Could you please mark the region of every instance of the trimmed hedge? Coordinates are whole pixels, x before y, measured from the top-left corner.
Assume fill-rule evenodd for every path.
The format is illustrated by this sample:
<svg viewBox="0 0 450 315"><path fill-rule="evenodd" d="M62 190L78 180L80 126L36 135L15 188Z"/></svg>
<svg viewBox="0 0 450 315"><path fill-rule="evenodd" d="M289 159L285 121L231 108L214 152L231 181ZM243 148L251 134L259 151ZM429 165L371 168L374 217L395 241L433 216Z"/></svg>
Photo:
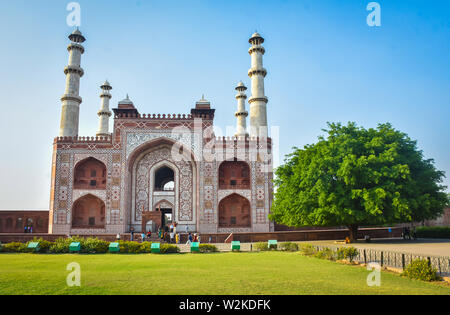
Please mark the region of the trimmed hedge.
<svg viewBox="0 0 450 315"><path fill-rule="evenodd" d="M416 229L416 234L418 238L422 238L443 239L450 239L450 227L420 227Z"/></svg>
<svg viewBox="0 0 450 315"><path fill-rule="evenodd" d="M303 255L308 256L312 256L316 254L317 253L317 249L313 246L310 244L301 244L300 246L300 250Z"/></svg>
<svg viewBox="0 0 450 315"><path fill-rule="evenodd" d="M210 244L200 244L199 247L199 252L202 253L212 253L219 252L218 248L214 245Z"/></svg>
<svg viewBox="0 0 450 315"><path fill-rule="evenodd" d="M321 259L332 260L332 261L336 260L337 253L332 250L333 249L327 248L325 248L318 251L314 254L314 257Z"/></svg>
<svg viewBox="0 0 450 315"><path fill-rule="evenodd" d="M170 244L161 244L160 247L160 252L161 254L178 253L180 252L180 250L178 246Z"/></svg>
<svg viewBox="0 0 450 315"><path fill-rule="evenodd" d="M283 251L288 251L295 252L299 250L299 247L297 243L289 242L285 242L280 244L280 249Z"/></svg>

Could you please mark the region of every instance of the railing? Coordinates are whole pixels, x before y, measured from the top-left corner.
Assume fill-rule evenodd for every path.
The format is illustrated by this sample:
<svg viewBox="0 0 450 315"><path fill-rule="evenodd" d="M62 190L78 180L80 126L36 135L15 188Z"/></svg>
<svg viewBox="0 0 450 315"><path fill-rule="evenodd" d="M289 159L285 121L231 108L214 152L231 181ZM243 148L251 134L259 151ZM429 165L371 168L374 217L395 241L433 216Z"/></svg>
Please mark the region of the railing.
<svg viewBox="0 0 450 315"><path fill-rule="evenodd" d="M443 256L421 255L409 253L396 252L392 251L357 248L358 254L354 260L360 263L365 263L365 264L373 262L379 263L383 267L390 267L404 270L413 260L418 259L427 260L432 267L435 268L440 276L450 276L450 257ZM337 246L322 246L312 245L319 250L326 248L336 251L340 248Z"/></svg>

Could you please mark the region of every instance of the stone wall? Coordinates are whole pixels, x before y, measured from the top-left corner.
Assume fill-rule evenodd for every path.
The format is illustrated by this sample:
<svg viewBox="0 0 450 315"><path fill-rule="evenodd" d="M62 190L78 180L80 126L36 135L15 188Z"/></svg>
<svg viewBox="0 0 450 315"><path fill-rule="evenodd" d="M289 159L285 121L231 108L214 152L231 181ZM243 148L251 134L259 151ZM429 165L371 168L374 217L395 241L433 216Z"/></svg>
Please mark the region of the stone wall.
<svg viewBox="0 0 450 315"><path fill-rule="evenodd" d="M30 221L33 228L33 232L38 233L48 233L49 217L49 211L0 211L0 233L24 233L24 228Z"/></svg>

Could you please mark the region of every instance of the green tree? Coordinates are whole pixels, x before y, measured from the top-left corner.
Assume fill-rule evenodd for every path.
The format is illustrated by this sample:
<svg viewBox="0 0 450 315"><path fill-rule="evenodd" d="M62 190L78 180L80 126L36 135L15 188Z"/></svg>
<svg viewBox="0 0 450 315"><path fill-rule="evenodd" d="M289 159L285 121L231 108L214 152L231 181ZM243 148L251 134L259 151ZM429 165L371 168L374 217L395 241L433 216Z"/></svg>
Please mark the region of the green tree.
<svg viewBox="0 0 450 315"><path fill-rule="evenodd" d="M406 134L396 130L389 124L381 124L375 129L365 129L349 122L346 127L339 123L328 123L327 138L321 136L316 144L306 146L302 149L294 148L294 152L286 157L285 164L277 169L275 183L276 191L270 219L278 223L294 227L307 226L347 226L350 233L350 240L355 241L360 225L378 225L402 222L416 222L439 217L448 201L442 181L445 176L443 172L436 170L433 160L424 159L423 152L417 149L417 142L410 139Z"/></svg>

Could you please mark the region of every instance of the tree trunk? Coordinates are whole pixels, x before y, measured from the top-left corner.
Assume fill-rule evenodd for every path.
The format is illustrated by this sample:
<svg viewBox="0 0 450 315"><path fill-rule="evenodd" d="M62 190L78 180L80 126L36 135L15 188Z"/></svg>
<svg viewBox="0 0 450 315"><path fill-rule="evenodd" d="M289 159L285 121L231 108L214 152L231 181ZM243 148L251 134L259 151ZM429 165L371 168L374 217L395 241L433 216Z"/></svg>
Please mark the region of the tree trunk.
<svg viewBox="0 0 450 315"><path fill-rule="evenodd" d="M357 241L358 237L358 225L354 224L348 226L349 232L349 238L351 243L353 243Z"/></svg>

